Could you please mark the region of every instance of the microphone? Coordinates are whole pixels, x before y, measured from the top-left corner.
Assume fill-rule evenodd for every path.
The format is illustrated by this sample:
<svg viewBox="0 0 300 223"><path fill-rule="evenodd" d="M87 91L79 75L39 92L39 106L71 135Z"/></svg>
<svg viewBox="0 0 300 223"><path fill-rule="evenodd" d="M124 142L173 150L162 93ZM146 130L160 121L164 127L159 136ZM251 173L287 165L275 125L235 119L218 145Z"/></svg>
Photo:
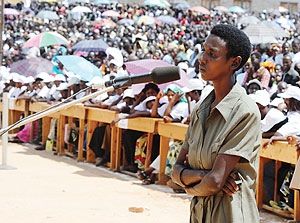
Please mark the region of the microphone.
<svg viewBox="0 0 300 223"><path fill-rule="evenodd" d="M116 78L112 80L106 81L103 80L101 83L93 84L92 87L94 89L102 88L105 87L114 86L114 88L131 86L133 84L145 83L149 82L153 82L157 84L161 84L180 79L180 72L179 67L174 66L171 66L167 67L157 67L153 69L150 73L141 74L130 76L121 76Z"/></svg>

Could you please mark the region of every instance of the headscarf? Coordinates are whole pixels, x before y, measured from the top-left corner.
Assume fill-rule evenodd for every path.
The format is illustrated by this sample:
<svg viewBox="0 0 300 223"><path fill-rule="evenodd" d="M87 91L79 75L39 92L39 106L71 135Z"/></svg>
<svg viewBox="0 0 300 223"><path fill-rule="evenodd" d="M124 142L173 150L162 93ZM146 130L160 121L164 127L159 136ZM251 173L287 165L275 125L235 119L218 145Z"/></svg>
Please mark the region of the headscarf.
<svg viewBox="0 0 300 223"><path fill-rule="evenodd" d="M170 90L174 92L175 93L183 94L183 95L179 101L180 102L181 102L187 103L187 100L185 96L184 97L184 92L182 91L178 85L174 84L169 84L164 91L164 94L167 94L168 90Z"/></svg>
<svg viewBox="0 0 300 223"><path fill-rule="evenodd" d="M197 59L198 54L195 53L196 49L198 49L199 53L200 54L202 50L201 45L200 44L196 44L194 48L194 51L190 59L190 63L193 68L195 63L195 62Z"/></svg>

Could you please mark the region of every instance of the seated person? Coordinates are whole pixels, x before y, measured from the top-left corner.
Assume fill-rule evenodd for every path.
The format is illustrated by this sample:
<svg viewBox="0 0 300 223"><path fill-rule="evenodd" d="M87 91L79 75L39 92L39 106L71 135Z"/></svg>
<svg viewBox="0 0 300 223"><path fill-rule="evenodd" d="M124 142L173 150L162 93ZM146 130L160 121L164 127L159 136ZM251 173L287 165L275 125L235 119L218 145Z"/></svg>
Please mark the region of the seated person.
<svg viewBox="0 0 300 223"><path fill-rule="evenodd" d="M288 112L287 116L289 121L281 127L277 131L263 146L263 148L267 147L275 141L282 140L286 140L286 137L292 135L300 135L300 88L293 86L289 86L287 91L278 95L283 97L286 104ZM293 172L291 165L283 162L282 165L278 171L278 177L277 175L278 183L278 188L280 192L281 202L288 200L287 204L281 204L286 207L288 211L293 211L294 203L294 195L293 190L288 190L288 182L290 181L285 181L285 179L290 178ZM275 168L275 163L274 161L264 166L264 185L266 192L268 198L271 206L276 206L277 204L274 205L274 201L272 201L274 197Z"/></svg>

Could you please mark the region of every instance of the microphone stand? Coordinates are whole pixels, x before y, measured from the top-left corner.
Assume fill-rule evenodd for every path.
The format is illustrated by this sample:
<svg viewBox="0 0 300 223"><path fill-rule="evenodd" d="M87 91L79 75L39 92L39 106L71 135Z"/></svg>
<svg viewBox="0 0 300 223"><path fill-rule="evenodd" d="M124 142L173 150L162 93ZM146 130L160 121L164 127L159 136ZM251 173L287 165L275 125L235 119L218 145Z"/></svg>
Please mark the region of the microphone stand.
<svg viewBox="0 0 300 223"><path fill-rule="evenodd" d="M115 88L122 87L122 85L114 85L101 89L95 92L85 96L79 99L77 99L73 101L68 102L58 107L59 106L53 106L53 109L48 108L40 112L43 112L37 115L31 116L30 116L21 120L18 122L0 130L0 136L12 129L14 129L26 124L30 122L32 122L38 119L56 112L60 110L66 109L74 105L75 104L86 101L92 98L107 92L111 91Z"/></svg>

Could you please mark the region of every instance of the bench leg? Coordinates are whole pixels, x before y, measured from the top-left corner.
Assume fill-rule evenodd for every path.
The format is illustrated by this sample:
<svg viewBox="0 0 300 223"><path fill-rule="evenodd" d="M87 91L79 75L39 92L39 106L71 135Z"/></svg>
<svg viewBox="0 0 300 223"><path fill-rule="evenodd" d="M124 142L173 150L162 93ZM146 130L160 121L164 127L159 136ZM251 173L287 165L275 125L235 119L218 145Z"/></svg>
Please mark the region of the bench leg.
<svg viewBox="0 0 300 223"><path fill-rule="evenodd" d="M294 220L299 221L300 221L300 201L299 190L295 190L294 193Z"/></svg>
<svg viewBox="0 0 300 223"><path fill-rule="evenodd" d="M165 170L166 166L167 156L169 149L169 145L170 139L166 137L162 136L160 136L160 165L158 177L158 182L157 180L156 184L166 184L168 178L165 174Z"/></svg>
<svg viewBox="0 0 300 223"><path fill-rule="evenodd" d="M89 146L92 136L93 133L98 124L96 121L94 121L88 120L87 125L87 146L86 151L87 149L86 161L90 163L95 163L95 155L93 151L89 148Z"/></svg>
<svg viewBox="0 0 300 223"><path fill-rule="evenodd" d="M80 162L84 161L83 153L84 139L85 122L85 120L84 119L80 119L79 122L79 131L78 148L78 154L77 161Z"/></svg>

